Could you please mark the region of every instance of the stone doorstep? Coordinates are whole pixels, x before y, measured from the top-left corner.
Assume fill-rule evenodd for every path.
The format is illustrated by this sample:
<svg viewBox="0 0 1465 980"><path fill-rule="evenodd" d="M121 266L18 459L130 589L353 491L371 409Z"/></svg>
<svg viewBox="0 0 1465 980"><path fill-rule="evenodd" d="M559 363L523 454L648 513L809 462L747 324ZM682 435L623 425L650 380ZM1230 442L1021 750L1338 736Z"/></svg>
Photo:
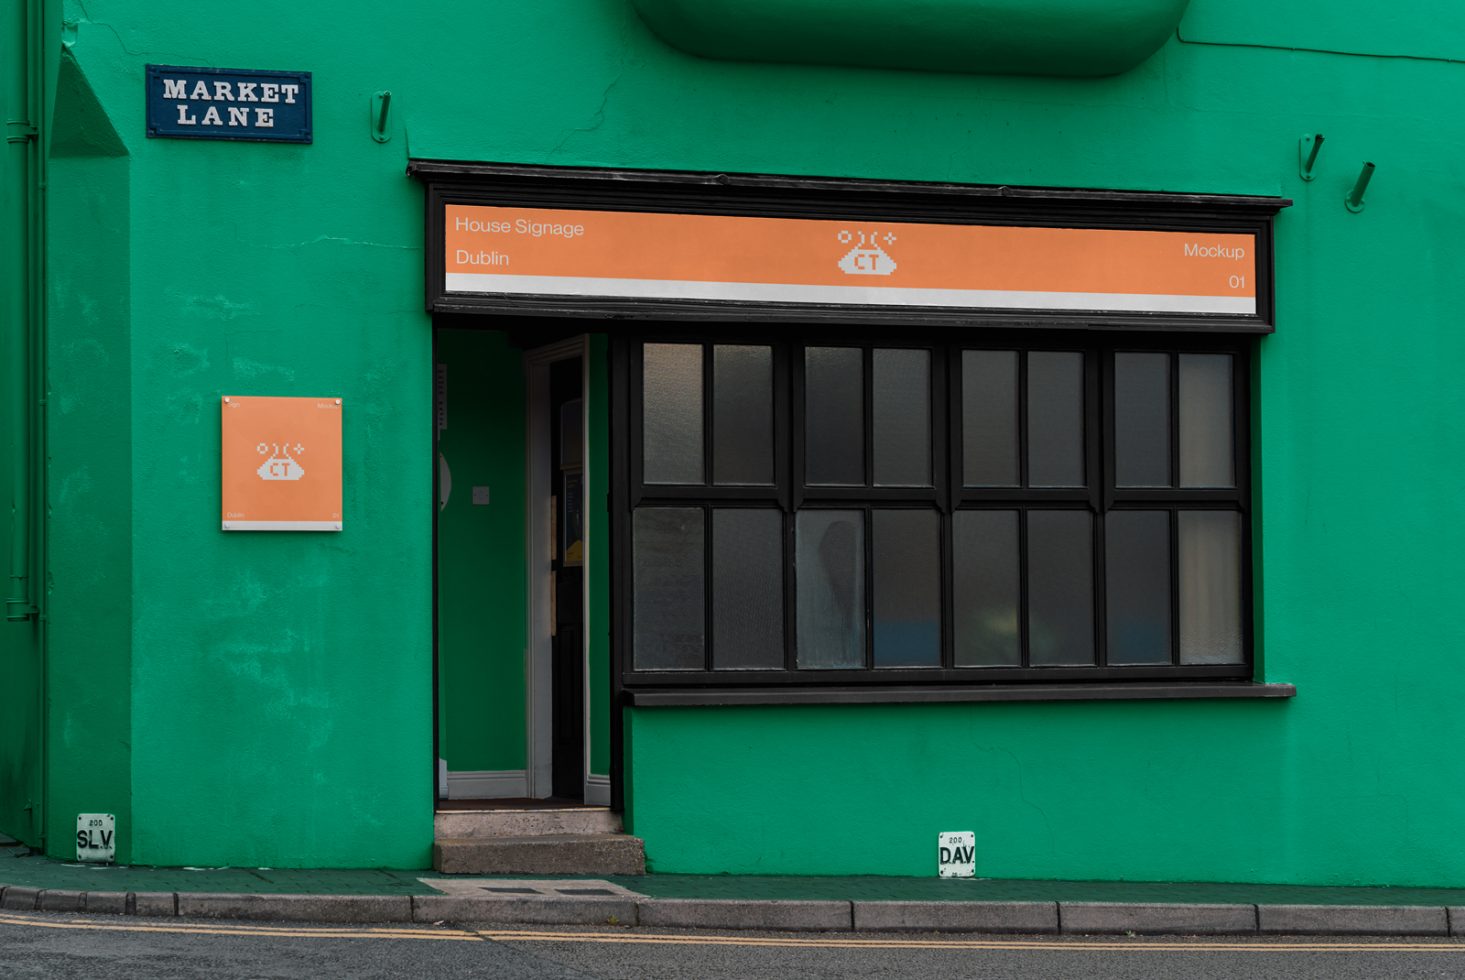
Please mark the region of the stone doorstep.
<svg viewBox="0 0 1465 980"><path fill-rule="evenodd" d="M588 896L574 891L596 890L597 881L512 882L545 887L545 894L466 894L465 882L453 882L454 893L422 896L249 894L146 892L93 892L0 885L0 909L7 911L80 912L158 917L182 916L277 921L357 923L438 921L556 925L604 925L788 931L931 931L1009 933L1225 935L1367 935L1422 936L1465 935L1465 907L1007 902L948 902L703 899L656 899L630 893Z"/></svg>
<svg viewBox="0 0 1465 980"><path fill-rule="evenodd" d="M473 875L479 877L494 875L532 875L597 873L603 875L640 875L645 873L644 845L640 838L618 834L538 834L518 837L478 837L437 839L433 847L433 866L440 873Z"/></svg>

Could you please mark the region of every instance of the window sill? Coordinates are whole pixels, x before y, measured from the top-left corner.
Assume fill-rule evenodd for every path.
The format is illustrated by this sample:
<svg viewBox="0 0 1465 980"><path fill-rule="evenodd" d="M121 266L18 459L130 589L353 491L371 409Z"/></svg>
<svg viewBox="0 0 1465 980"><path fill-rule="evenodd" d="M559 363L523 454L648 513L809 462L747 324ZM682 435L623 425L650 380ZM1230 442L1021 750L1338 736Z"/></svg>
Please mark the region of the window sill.
<svg viewBox="0 0 1465 980"><path fill-rule="evenodd" d="M959 687L842 687L645 690L625 690L625 704L636 707L777 705L786 704L887 704L1088 701L1275 699L1289 699L1296 696L1295 685L1245 682L1221 682L1213 683L1113 683L1053 685L994 685Z"/></svg>

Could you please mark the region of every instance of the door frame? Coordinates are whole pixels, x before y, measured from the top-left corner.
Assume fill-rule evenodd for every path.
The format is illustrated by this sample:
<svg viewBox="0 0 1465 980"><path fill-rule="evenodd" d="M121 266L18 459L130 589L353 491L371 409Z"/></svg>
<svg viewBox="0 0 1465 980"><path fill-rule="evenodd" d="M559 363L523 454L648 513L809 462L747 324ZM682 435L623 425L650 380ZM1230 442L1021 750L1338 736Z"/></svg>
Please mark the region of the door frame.
<svg viewBox="0 0 1465 980"><path fill-rule="evenodd" d="M582 457L584 465L585 535L587 569L593 533L591 527L593 509L587 504L593 498L589 465L590 349L588 333L525 351L526 399L526 566L528 589L528 642L525 650L527 779L530 798L547 798L552 794L553 724L553 680L551 635L550 555L555 547L550 478L552 425L549 376L551 363L579 357L581 361L582 407ZM582 592L582 611L583 759L581 777L585 804L609 805L609 784L590 780L591 701L589 652L591 629L588 581Z"/></svg>

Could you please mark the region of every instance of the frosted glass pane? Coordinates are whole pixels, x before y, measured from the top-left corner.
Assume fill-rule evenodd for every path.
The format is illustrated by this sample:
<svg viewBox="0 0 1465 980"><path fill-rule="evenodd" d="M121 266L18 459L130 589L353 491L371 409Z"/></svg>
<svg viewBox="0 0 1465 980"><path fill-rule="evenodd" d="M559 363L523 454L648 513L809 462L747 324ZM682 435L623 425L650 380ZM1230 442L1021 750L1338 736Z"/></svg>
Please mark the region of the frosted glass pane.
<svg viewBox="0 0 1465 980"><path fill-rule="evenodd" d="M1028 547L1029 649L1031 665L1089 665L1095 663L1092 546L1092 521L1089 512L1033 510L1028 512Z"/></svg>
<svg viewBox="0 0 1465 980"><path fill-rule="evenodd" d="M727 508L713 511L713 665L715 669L783 668L784 662L784 622L782 514L776 510Z"/></svg>
<svg viewBox="0 0 1465 980"><path fill-rule="evenodd" d="M930 352L924 350L878 349L872 355L874 483L878 486L931 486Z"/></svg>
<svg viewBox="0 0 1465 980"><path fill-rule="evenodd" d="M773 425L772 350L765 346L717 345L713 347L713 482L722 485L768 485L773 483Z"/></svg>
<svg viewBox="0 0 1465 980"><path fill-rule="evenodd" d="M643 439L644 447L644 481L649 484L700 484L704 482L703 427L703 356L701 346L688 344L645 344L644 349Z"/></svg>
<svg viewBox="0 0 1465 980"><path fill-rule="evenodd" d="M796 525L797 659L800 668L850 668L865 666L865 590L863 513L858 511L804 511L798 512Z"/></svg>
<svg viewBox="0 0 1465 980"><path fill-rule="evenodd" d="M862 350L851 348L808 347L805 352L806 390L806 482L811 485L864 485L864 387Z"/></svg>
<svg viewBox="0 0 1465 980"><path fill-rule="evenodd" d="M1027 393L1029 485L1033 487L1076 487L1085 485L1083 404L1084 400L1083 355L1077 353L1033 351L1028 354L1028 388Z"/></svg>
<svg viewBox="0 0 1465 980"><path fill-rule="evenodd" d="M882 510L873 512L874 614L873 618L874 662L875 667L919 667L940 665L941 648L940 518L936 512L919 510Z"/></svg>
<svg viewBox="0 0 1465 980"><path fill-rule="evenodd" d="M1107 619L1107 656L1109 664L1169 664L1171 658L1170 514L1162 511L1110 511L1105 523Z"/></svg>
<svg viewBox="0 0 1465 980"><path fill-rule="evenodd" d="M1018 357L1015 351L964 351L962 358L962 413L963 481L966 486L1017 486L1020 481L1018 425Z"/></svg>
<svg viewBox="0 0 1465 980"><path fill-rule="evenodd" d="M1241 516L1236 512L1180 511L1179 516L1179 611L1180 661L1185 664L1234 664L1243 662L1241 602Z"/></svg>
<svg viewBox="0 0 1465 980"><path fill-rule="evenodd" d="M1180 483L1182 487L1230 487L1235 486L1232 417L1232 357L1228 355L1179 355L1179 419Z"/></svg>
<svg viewBox="0 0 1465 980"><path fill-rule="evenodd" d="M1116 353L1114 368L1114 392L1116 483L1120 487L1167 487L1171 485L1170 436L1170 355L1162 353Z"/></svg>
<svg viewBox="0 0 1465 980"><path fill-rule="evenodd" d="M635 670L703 669L704 665L705 630L704 585L704 514L700 508L642 508L635 511L633 519L633 659Z"/></svg>
<svg viewBox="0 0 1465 980"><path fill-rule="evenodd" d="M1020 595L1017 511L958 511L954 516L954 594L955 666L1019 665L1021 661L1019 621Z"/></svg>

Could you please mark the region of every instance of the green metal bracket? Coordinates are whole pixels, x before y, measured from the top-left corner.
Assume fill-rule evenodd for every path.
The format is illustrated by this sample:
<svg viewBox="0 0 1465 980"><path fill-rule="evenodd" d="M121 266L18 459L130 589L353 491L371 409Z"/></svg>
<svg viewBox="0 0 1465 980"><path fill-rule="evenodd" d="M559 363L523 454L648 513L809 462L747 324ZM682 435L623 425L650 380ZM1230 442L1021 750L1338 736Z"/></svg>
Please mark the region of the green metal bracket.
<svg viewBox="0 0 1465 980"><path fill-rule="evenodd" d="M1299 144L1299 175L1303 181L1312 182L1315 177L1313 171L1321 147L1325 137L1321 134L1309 134L1301 137Z"/></svg>
<svg viewBox="0 0 1465 980"><path fill-rule="evenodd" d="M30 122L23 120L8 120L6 124L7 132L6 143L24 143L36 139L39 134L38 128Z"/></svg>
<svg viewBox="0 0 1465 980"><path fill-rule="evenodd" d="M389 126L390 120L390 109L392 97L390 91L379 91L372 96L370 111L372 138L379 143L388 142L391 138Z"/></svg>
<svg viewBox="0 0 1465 980"><path fill-rule="evenodd" d="M1375 164L1371 162L1365 162L1353 187L1345 198L1345 205L1350 212L1358 213L1364 210L1364 195L1375 170Z"/></svg>

